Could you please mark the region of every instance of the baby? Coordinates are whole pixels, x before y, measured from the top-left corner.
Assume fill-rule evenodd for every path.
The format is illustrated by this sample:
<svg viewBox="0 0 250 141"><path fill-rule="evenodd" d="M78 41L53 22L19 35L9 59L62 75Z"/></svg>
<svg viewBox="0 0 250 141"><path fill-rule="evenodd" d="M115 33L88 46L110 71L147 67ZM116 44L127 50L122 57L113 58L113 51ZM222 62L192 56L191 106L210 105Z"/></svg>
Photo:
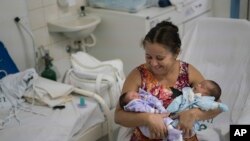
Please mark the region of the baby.
<svg viewBox="0 0 250 141"><path fill-rule="evenodd" d="M159 113L166 113L166 109L163 106L162 101L159 100L159 99L147 92L142 89L139 89L139 92L133 91L128 92L121 95L119 101L121 107L126 111L140 112ZM167 117L168 118L164 118L164 122L168 130L168 135L166 139L163 140L165 141L183 141L182 136L182 131L175 129L170 123L174 122L173 121L171 118ZM143 134L147 137L150 137L150 133L149 129L145 126L140 126L139 128Z"/></svg>
<svg viewBox="0 0 250 141"><path fill-rule="evenodd" d="M224 112L228 111L228 107L224 104L216 101L218 101L221 95L221 89L219 85L215 82L211 80L204 80L192 89L193 88L187 87L183 88L182 91L183 94L175 98L170 104L167 108L166 111L172 114L172 113L176 113L192 108L199 108L202 110L206 111L214 109L219 109ZM197 121L194 126L194 130L200 130L200 125L199 121ZM175 119L171 124L175 127L176 127L178 123L178 119Z"/></svg>

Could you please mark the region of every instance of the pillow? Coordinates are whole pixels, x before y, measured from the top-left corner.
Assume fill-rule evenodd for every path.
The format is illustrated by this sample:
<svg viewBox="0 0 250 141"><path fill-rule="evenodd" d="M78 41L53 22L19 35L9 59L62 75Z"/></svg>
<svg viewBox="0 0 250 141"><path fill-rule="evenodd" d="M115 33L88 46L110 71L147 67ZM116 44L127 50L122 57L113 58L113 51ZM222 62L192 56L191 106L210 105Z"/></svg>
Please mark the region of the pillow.
<svg viewBox="0 0 250 141"><path fill-rule="evenodd" d="M0 79L6 76L6 74L11 74L19 72L18 68L17 67L12 59L9 54L3 43L0 40Z"/></svg>

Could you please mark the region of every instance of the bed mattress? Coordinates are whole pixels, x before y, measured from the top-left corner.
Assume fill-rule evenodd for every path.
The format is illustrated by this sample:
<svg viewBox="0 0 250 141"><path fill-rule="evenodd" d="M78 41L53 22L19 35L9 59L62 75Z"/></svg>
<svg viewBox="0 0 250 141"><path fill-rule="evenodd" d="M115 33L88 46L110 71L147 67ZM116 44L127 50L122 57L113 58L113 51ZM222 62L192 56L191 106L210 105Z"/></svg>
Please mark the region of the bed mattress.
<svg viewBox="0 0 250 141"><path fill-rule="evenodd" d="M72 101L65 103L65 109L58 109L54 110L50 108L43 106L39 106L31 105L25 102L25 106L32 108L32 112L33 111L40 114L35 114L31 112L23 111L18 112L18 119L20 120L20 124L13 118L8 125L3 129L0 130L0 135L1 141L13 141L15 140L22 141L67 141L72 140L72 137L80 131L83 133L88 129L93 126L99 123L104 122L105 118L98 104L95 100L89 98L85 98L87 107L82 108L78 107L80 97L74 95Z"/></svg>

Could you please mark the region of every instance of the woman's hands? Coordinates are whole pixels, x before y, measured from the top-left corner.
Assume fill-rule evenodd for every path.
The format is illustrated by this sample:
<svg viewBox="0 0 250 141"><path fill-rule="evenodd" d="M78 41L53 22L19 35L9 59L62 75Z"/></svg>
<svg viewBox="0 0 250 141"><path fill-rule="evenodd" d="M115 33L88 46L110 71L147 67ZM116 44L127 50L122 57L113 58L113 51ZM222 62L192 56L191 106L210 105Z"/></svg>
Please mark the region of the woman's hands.
<svg viewBox="0 0 250 141"><path fill-rule="evenodd" d="M194 122L200 120L205 120L213 118L219 114L220 113L221 113L220 109L211 110L207 111L203 111L198 108L194 108L192 109L186 110L178 113L177 115L169 117L173 119L179 118L179 123L176 128L183 131L183 137L189 137L193 135L193 130Z"/></svg>
<svg viewBox="0 0 250 141"><path fill-rule="evenodd" d="M164 122L164 118L168 117L170 115L166 113L167 114L148 114L148 120L147 125L151 134L151 139L162 139L166 137L167 135L167 127Z"/></svg>
<svg viewBox="0 0 250 141"><path fill-rule="evenodd" d="M183 132L183 137L186 138L184 137L189 137L193 135L193 127L194 123L197 119L197 115L196 114L195 109L191 109L189 110L183 111L179 113L178 113L177 117L171 117L174 118L179 118L179 124L177 125L177 129L182 130Z"/></svg>

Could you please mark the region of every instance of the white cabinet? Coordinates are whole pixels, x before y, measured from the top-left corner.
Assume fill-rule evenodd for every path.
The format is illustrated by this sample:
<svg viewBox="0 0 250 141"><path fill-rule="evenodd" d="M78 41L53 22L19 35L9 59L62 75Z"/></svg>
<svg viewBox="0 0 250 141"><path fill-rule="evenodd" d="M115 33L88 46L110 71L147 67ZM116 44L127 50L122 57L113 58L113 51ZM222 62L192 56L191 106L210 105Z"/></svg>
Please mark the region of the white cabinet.
<svg viewBox="0 0 250 141"><path fill-rule="evenodd" d="M102 20L96 29L94 33L97 39L97 43L95 47L89 49L89 53L101 60L107 60L116 58L120 58L124 63L124 70L127 75L132 69L141 64L145 62L144 59L144 52L142 47L141 42L144 37L149 30L158 23L164 20L167 20L172 22L178 26L180 31L180 36L182 37L184 33L189 27L189 22L206 13L210 12L211 6L211 0L189 0L189 2L183 7L177 11L176 7L172 6L164 8L154 7L149 8L142 10L137 13L130 13L110 10L93 8L87 8L87 12L99 15Z"/></svg>
<svg viewBox="0 0 250 141"><path fill-rule="evenodd" d="M185 8L185 10L182 15L184 20L183 19L182 25L183 23L183 35L190 29L192 29L192 27L196 21L200 18L205 17L212 17L212 13L211 8L212 3L211 0L196 0L192 5Z"/></svg>

